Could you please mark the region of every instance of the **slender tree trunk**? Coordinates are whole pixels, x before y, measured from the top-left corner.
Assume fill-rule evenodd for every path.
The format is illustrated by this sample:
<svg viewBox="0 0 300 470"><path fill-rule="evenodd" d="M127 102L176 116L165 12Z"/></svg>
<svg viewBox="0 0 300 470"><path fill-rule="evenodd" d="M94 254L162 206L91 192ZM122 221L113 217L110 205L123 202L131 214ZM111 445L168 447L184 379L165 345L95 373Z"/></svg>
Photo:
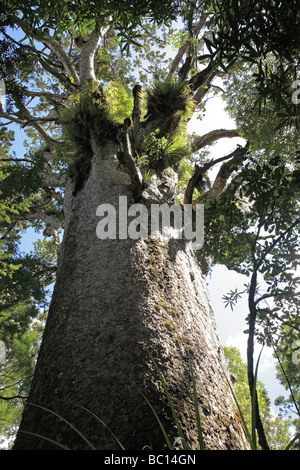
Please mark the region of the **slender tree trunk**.
<svg viewBox="0 0 300 470"><path fill-rule="evenodd" d="M194 449L198 448L192 385L186 351L187 345L192 358L202 421L205 445L209 449L246 449L247 445L243 428L223 372L225 364L207 291L205 278L189 245L183 241L154 235L144 239L97 239L96 228L99 219L96 215L97 206L104 203L113 204L118 210L119 196L127 196L130 204L132 194L129 176L118 167L115 144L109 143L104 147L96 147L88 179L82 189L73 197L71 187L67 188L65 199L66 223L55 288L29 398L23 414L20 430L42 435L75 449L88 449L87 443L66 424L48 412L31 404L43 406L57 413L77 427L98 449L111 450L119 449L119 445L109 431L94 417L78 406L84 406L97 415L119 439L126 450L138 450L150 445L154 449L166 448L165 440L152 411L140 392L146 395L167 428L171 440L178 437L161 384L145 347L149 349L156 360L165 378L189 443ZM175 191L176 181L171 171L166 170L160 179L154 179L150 188L144 195L143 203L172 201ZM13 449L58 449L55 445L46 440L19 431Z"/></svg>

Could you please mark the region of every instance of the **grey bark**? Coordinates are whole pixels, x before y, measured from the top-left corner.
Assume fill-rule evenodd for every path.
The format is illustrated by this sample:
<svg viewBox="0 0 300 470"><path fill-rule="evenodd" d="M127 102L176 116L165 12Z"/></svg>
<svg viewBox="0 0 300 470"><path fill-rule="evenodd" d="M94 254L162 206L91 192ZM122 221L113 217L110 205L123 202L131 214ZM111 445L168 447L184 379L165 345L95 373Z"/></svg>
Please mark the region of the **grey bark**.
<svg viewBox="0 0 300 470"><path fill-rule="evenodd" d="M59 414L76 426L100 450L119 450L119 445L108 430L78 405L86 407L98 416L118 438L126 450L139 450L147 446L157 449L166 448L166 443L152 411L140 393L144 392L167 428L171 441L178 437L161 385L145 347L149 349L156 360L165 378L189 443L194 449L198 448L192 386L186 349L187 345L192 358L203 427L204 441L207 449L246 449L247 445L244 431L223 372L225 363L209 298L205 278L189 245L185 241L163 238L158 234L143 240L99 240L96 236L96 209L99 204L108 203L118 206L119 196L127 195L129 203L132 195L130 176L118 168L115 144L110 143L101 148L94 144L94 155L88 180L76 197L72 196L72 184L66 189L65 204L66 217L65 230L55 288L28 402L46 407ZM74 449L87 449L87 444L63 422L44 410L27 404L24 411L20 430L39 434L55 440ZM154 178L151 187L144 191L143 200L145 204L170 201L176 187L175 173L167 169L160 178ZM48 441L19 431L13 449L57 449Z"/></svg>

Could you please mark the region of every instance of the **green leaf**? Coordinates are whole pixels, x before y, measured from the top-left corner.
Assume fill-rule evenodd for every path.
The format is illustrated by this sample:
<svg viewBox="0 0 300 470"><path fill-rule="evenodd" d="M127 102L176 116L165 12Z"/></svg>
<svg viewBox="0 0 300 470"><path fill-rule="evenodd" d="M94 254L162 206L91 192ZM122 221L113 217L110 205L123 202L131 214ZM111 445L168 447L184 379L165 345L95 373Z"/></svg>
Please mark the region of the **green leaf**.
<svg viewBox="0 0 300 470"><path fill-rule="evenodd" d="M174 421L176 425L179 436L181 438L184 450L185 450L189 449L187 445L185 437L181 426L175 409L174 405L163 376L153 357L146 347L146 350L150 357L154 365L160 379L168 401L172 414Z"/></svg>

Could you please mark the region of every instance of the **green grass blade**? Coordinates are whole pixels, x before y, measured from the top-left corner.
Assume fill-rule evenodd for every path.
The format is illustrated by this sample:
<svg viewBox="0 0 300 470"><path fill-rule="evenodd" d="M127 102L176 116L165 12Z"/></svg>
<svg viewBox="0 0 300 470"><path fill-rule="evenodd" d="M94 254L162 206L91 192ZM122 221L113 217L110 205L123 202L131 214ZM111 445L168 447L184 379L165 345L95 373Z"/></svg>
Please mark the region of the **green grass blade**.
<svg viewBox="0 0 300 470"><path fill-rule="evenodd" d="M27 431L20 430L21 433L28 434L42 439L50 442L65 450L71 450L71 449L50 438L40 435L39 434Z"/></svg>
<svg viewBox="0 0 300 470"><path fill-rule="evenodd" d="M196 418L198 433L198 437L200 448L200 450L205 450L205 445L204 445L202 429L200 416L198 399L197 395L196 386L194 375L192 362L191 359L188 348L187 347L187 352L189 360L191 376L192 380L193 388L194 402L195 408Z"/></svg>
<svg viewBox="0 0 300 470"><path fill-rule="evenodd" d="M162 384L167 397L168 402L176 425L179 436L181 438L184 450L190 450L188 445L187 445L185 437L178 418L172 399L170 395L166 384L163 376L153 357L150 352L146 349L153 363L158 374Z"/></svg>
<svg viewBox="0 0 300 470"><path fill-rule="evenodd" d="M89 446L92 450L96 450L96 449L90 441L77 429L74 425L58 414L49 409L37 404L29 403L31 405L37 407L46 411L52 414L57 417L64 422L78 434Z"/></svg>
<svg viewBox="0 0 300 470"><path fill-rule="evenodd" d="M88 409L80 405L76 405L92 415L93 416L109 431L119 445L122 450L126 450L125 449L119 440L116 436L110 429L106 424L105 422L100 419L97 415Z"/></svg>

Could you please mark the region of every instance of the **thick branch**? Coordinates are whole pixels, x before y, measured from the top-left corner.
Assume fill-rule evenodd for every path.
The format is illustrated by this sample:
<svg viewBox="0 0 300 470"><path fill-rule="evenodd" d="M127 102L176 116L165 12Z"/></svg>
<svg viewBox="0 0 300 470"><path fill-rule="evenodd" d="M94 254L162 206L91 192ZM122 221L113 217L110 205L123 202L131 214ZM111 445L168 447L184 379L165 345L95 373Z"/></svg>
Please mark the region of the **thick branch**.
<svg viewBox="0 0 300 470"><path fill-rule="evenodd" d="M201 167L195 164L195 171L193 175L189 181L185 192L184 201L185 204L191 204L193 196L194 189L200 190L200 187L203 180L203 176L209 169L217 164L230 159L234 157L234 154L238 149L236 151L228 155L219 158L215 160L212 160L206 163Z"/></svg>
<svg viewBox="0 0 300 470"><path fill-rule="evenodd" d="M211 131L204 135L200 137L196 137L192 143L191 148L191 149L193 153L208 145L217 140L222 138L226 138L241 137L236 129L228 130L230 129L219 129L217 130Z"/></svg>
<svg viewBox="0 0 300 470"><path fill-rule="evenodd" d="M217 199L221 196L229 178L232 172L232 165L240 164L244 159L246 153L248 149L248 143L244 148L238 147L237 149L227 156L221 158L223 159L230 160L223 163L216 177L212 188L197 201L199 203L204 203L208 198Z"/></svg>
<svg viewBox="0 0 300 470"><path fill-rule="evenodd" d="M65 52L60 43L53 39L47 31L43 33L46 35L41 39L40 37L36 38L44 43L55 55L58 59L62 65L65 71L73 80L75 85L80 85L80 80L78 76L77 72L70 58L66 52Z"/></svg>
<svg viewBox="0 0 300 470"><path fill-rule="evenodd" d="M119 130L118 138L120 145L120 152L118 156L120 163L124 165L129 174L131 178L133 190L134 198L135 199L140 195L143 189L143 178L142 174L135 161L132 155L131 144L130 140L128 126L127 128L124 124L124 128Z"/></svg>
<svg viewBox="0 0 300 470"><path fill-rule="evenodd" d="M54 141L41 125L31 114L28 110L24 104L20 108L20 114L19 112L20 117L26 121L25 125L29 124L37 130L44 141L51 146L54 144Z"/></svg>
<svg viewBox="0 0 300 470"><path fill-rule="evenodd" d="M82 45L81 50L79 62L80 77L81 83L83 83L91 79L96 80L95 72L94 67L94 60L102 39L105 34L108 30L110 26L108 25L100 28L97 32L96 28L92 33L88 41Z"/></svg>

